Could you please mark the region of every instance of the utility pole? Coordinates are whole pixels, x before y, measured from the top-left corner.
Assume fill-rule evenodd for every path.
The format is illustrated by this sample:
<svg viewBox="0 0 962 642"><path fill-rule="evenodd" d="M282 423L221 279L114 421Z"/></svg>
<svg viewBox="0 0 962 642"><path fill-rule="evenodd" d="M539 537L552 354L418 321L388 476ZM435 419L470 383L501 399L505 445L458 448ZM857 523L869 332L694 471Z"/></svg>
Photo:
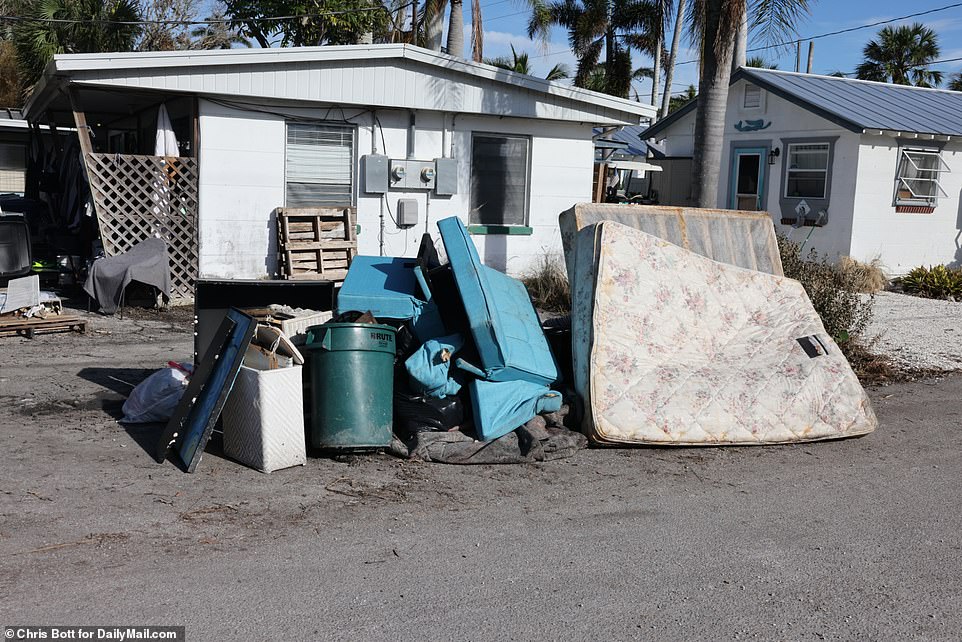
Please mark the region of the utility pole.
<svg viewBox="0 0 962 642"><path fill-rule="evenodd" d="M808 54L807 69L806 74L812 74L814 51L814 42L810 40L809 45Z"/></svg>

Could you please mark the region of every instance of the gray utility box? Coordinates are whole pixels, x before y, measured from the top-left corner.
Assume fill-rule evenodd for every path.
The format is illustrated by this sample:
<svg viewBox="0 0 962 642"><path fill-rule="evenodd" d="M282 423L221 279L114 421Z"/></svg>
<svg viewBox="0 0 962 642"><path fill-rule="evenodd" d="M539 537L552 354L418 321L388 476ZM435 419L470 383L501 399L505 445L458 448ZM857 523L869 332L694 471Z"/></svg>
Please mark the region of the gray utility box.
<svg viewBox="0 0 962 642"><path fill-rule="evenodd" d="M405 189L432 190L435 186L435 178L436 170L434 161L405 160L391 159L390 164L390 183L392 189Z"/></svg>
<svg viewBox="0 0 962 642"><path fill-rule="evenodd" d="M363 189L365 193L372 194L387 194L389 186L388 163L388 157L383 155L375 154L361 156L361 173L363 177Z"/></svg>
<svg viewBox="0 0 962 642"><path fill-rule="evenodd" d="M398 199L397 204L397 223L399 227L404 228L411 227L417 224L418 220L418 202L414 199Z"/></svg>
<svg viewBox="0 0 962 642"><path fill-rule="evenodd" d="M436 169L435 188L436 194L440 196L448 196L457 194L458 168L458 160L451 158L438 158L434 160Z"/></svg>

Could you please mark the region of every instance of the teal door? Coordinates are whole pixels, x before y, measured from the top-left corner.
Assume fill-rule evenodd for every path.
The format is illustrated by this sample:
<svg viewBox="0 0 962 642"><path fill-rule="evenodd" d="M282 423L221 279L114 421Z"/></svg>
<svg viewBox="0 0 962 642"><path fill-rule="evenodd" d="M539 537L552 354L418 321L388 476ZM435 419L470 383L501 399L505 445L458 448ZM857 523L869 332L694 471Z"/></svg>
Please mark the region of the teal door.
<svg viewBox="0 0 962 642"><path fill-rule="evenodd" d="M763 209L762 197L764 193L765 179L765 163L767 152L766 148L735 148L730 179L729 202L728 206L733 209L755 211Z"/></svg>

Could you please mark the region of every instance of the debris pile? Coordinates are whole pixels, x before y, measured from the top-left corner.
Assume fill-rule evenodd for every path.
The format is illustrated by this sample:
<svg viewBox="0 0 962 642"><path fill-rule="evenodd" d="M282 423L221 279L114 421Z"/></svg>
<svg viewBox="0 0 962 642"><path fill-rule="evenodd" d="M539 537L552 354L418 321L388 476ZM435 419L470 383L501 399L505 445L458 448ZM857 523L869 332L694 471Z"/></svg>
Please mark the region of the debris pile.
<svg viewBox="0 0 962 642"><path fill-rule="evenodd" d="M397 456L449 463L516 463L564 458L587 445L587 438L565 427L564 383L533 305L521 282L483 265L464 225L455 217L438 222L448 261L442 265L430 237L426 235L417 258L358 256L353 259L328 321L319 313L276 305L246 310L231 308L198 365L158 444L158 461L173 449L191 472L221 416L225 455L265 472L305 463L307 450L330 451L385 449ZM319 322L305 329L303 318Z"/></svg>
<svg viewBox="0 0 962 642"><path fill-rule="evenodd" d="M38 275L32 275L9 280L7 288L0 288L0 337L20 335L31 338L36 334L73 331L85 332L86 322L80 317L64 314L62 302L58 296L52 292L40 290Z"/></svg>
<svg viewBox="0 0 962 642"><path fill-rule="evenodd" d="M631 213L626 225L575 209L562 215L572 293L570 334L564 324L543 325L522 283L483 264L463 223L454 216L437 222L447 261L442 262L427 233L415 258L356 256L351 262L330 315L276 305L244 311L231 307L199 361L157 447L158 462L172 449L192 473L222 413L224 453L265 473L306 462L307 451L358 451L384 449L399 457L457 464L523 463L568 457L588 444L731 445L789 443L854 436L873 431L877 423L867 396L838 347L828 335L800 284L781 275L770 219L765 227L758 217L717 211L651 212L652 221ZM678 245L646 230L684 238ZM740 240L731 235L740 226L749 231Z"/></svg>

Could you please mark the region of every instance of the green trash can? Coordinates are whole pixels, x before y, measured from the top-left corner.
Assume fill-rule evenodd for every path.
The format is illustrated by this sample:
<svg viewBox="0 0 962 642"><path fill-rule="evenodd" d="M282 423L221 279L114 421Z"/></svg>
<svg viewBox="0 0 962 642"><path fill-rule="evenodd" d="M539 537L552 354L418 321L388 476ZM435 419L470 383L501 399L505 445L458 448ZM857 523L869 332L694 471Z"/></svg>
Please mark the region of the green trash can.
<svg viewBox="0 0 962 642"><path fill-rule="evenodd" d="M310 445L315 448L358 449L387 447L392 439L393 385L396 329L388 325L355 323L329 323L308 328L305 348L308 354L311 379L311 404Z"/></svg>

